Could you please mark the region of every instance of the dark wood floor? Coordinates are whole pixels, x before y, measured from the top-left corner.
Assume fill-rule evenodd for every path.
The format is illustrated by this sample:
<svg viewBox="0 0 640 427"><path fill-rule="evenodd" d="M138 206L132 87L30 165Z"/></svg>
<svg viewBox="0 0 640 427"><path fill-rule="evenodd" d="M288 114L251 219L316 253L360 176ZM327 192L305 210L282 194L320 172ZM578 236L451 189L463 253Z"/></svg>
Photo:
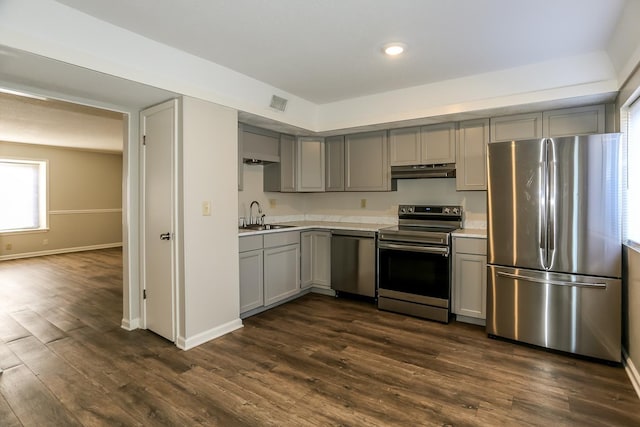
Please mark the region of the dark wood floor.
<svg viewBox="0 0 640 427"><path fill-rule="evenodd" d="M608 366L486 338L483 328L455 323L444 325L379 311L367 303L311 295L245 320L245 328L186 352L146 331L127 332L120 329L122 281L121 250L105 250L21 260L0 262L0 368L0 426L146 425L293 426L343 425L357 426L478 425L511 425L640 426L640 402L622 368Z"/></svg>

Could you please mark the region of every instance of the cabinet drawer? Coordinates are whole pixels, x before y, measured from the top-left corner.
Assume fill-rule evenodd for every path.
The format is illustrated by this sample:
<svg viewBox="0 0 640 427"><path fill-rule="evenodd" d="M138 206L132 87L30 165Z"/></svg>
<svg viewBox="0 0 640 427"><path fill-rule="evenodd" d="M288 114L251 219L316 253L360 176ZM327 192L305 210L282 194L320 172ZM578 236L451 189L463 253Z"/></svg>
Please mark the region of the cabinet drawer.
<svg viewBox="0 0 640 427"><path fill-rule="evenodd" d="M263 248L263 235L255 235L253 236L245 236L239 238L239 252L244 252Z"/></svg>
<svg viewBox="0 0 640 427"><path fill-rule="evenodd" d="M454 241L454 249L455 253L465 253L482 255L486 255L486 249L487 243L486 239L480 238L460 238L456 237Z"/></svg>
<svg viewBox="0 0 640 427"><path fill-rule="evenodd" d="M282 232L272 233L264 235L264 247L267 248L287 245L292 244L300 244L300 234L299 230L294 232Z"/></svg>

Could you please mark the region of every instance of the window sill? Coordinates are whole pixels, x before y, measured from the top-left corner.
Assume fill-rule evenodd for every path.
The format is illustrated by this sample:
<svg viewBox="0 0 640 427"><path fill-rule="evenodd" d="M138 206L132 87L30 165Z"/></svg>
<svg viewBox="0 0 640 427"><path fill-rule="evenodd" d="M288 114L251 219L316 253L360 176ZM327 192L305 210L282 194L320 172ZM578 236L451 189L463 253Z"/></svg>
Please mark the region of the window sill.
<svg viewBox="0 0 640 427"><path fill-rule="evenodd" d="M0 235L4 236L5 235L9 235L28 234L45 233L50 231L50 229L48 228L40 228L38 229L22 229L18 230L0 231Z"/></svg>
<svg viewBox="0 0 640 427"><path fill-rule="evenodd" d="M635 241L628 240L624 242L624 246L625 246L630 249L635 251L636 252L640 253L640 244L635 242Z"/></svg>

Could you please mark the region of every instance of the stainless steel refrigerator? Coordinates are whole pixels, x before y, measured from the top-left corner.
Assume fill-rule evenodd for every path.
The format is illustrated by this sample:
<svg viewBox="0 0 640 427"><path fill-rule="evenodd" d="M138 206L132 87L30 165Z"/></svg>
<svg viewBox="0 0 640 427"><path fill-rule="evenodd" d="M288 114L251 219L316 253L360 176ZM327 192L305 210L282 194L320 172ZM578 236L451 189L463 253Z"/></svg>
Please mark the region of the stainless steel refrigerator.
<svg viewBox="0 0 640 427"><path fill-rule="evenodd" d="M621 362L621 217L619 179L620 150L619 133L492 143L488 147L488 268L486 329L488 334L549 348L616 362Z"/></svg>

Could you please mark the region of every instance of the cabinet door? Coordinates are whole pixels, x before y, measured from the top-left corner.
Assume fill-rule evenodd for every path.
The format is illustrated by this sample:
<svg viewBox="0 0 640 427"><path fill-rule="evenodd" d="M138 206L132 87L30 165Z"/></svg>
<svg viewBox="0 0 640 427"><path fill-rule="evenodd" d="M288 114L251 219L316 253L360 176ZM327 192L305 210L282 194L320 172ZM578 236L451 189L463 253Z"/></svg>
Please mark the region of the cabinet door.
<svg viewBox="0 0 640 427"><path fill-rule="evenodd" d="M344 136L335 136L325 138L325 172L326 176L325 181L325 191L344 191L345 187L344 183L345 175L345 164L344 159L345 155L344 148Z"/></svg>
<svg viewBox="0 0 640 427"><path fill-rule="evenodd" d="M456 162L456 123L446 123L442 124L421 127L420 131L421 153L420 164L443 164Z"/></svg>
<svg viewBox="0 0 640 427"><path fill-rule="evenodd" d="M390 167L388 159L388 140L386 131L376 131L349 135L345 136L345 191L389 191L391 188Z"/></svg>
<svg viewBox="0 0 640 427"><path fill-rule="evenodd" d="M329 289L331 284L331 233L329 232L317 231L319 232L313 232L312 241L312 280L314 285L320 286Z"/></svg>
<svg viewBox="0 0 640 427"><path fill-rule="evenodd" d="M543 123L544 137L555 137L605 133L605 105L594 105L596 106L579 107L543 112Z"/></svg>
<svg viewBox="0 0 640 427"><path fill-rule="evenodd" d="M465 316L482 319L486 319L486 282L487 278L486 265L486 256L482 255L456 253L454 257L454 313Z"/></svg>
<svg viewBox="0 0 640 427"><path fill-rule="evenodd" d="M299 292L300 274L300 246L297 244L267 249L264 250L264 283L265 305L270 305L294 295Z"/></svg>
<svg viewBox="0 0 640 427"><path fill-rule="evenodd" d="M420 131L420 127L414 127L410 128L394 129L389 131L390 161L391 166L400 166L421 164L421 154Z"/></svg>
<svg viewBox="0 0 640 427"><path fill-rule="evenodd" d="M490 142L496 142L517 140L536 139L542 138L543 122L542 112L504 116L490 119Z"/></svg>
<svg viewBox="0 0 640 427"><path fill-rule="evenodd" d="M489 139L489 120L487 119L460 122L459 127L459 134L457 146L456 179L456 190L487 190L487 143Z"/></svg>
<svg viewBox="0 0 640 427"><path fill-rule="evenodd" d="M240 254L240 314L250 310L264 305L263 282L263 250L255 250L241 253Z"/></svg>
<svg viewBox="0 0 640 427"><path fill-rule="evenodd" d="M241 191L243 190L243 174L244 170L243 153L243 125L239 123L238 126L237 140L238 142L238 190Z"/></svg>
<svg viewBox="0 0 640 427"><path fill-rule="evenodd" d="M300 244L301 268L300 266L301 281L300 285L302 290L311 287L313 283L313 236L314 232L301 232L300 236L301 246Z"/></svg>
<svg viewBox="0 0 640 427"><path fill-rule="evenodd" d="M297 175L296 190L300 192L320 192L324 191L325 185L325 159L324 142L323 138L299 137L297 140Z"/></svg>
<svg viewBox="0 0 640 427"><path fill-rule="evenodd" d="M296 188L296 145L295 138L292 136L282 134L280 138L280 191L285 192L295 192Z"/></svg>

